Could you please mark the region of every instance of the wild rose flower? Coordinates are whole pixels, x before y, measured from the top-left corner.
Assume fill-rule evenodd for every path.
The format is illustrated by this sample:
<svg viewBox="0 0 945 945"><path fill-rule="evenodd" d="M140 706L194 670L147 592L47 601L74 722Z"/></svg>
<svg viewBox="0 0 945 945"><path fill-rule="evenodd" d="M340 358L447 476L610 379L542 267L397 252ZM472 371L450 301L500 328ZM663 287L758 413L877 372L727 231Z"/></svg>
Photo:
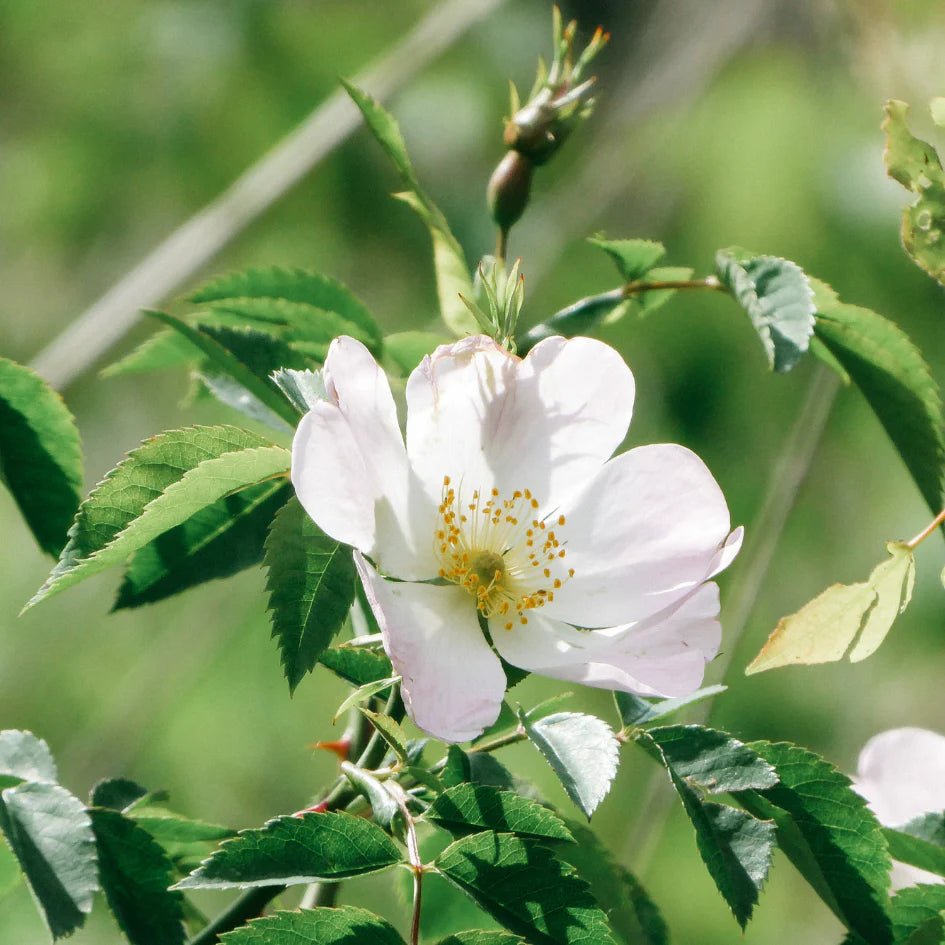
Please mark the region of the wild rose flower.
<svg viewBox="0 0 945 945"><path fill-rule="evenodd" d="M884 731L870 739L859 754L857 775L853 780L854 789L865 798L879 821L885 826L899 828L920 815L931 812L940 813L945 807L945 737L932 731L913 726ZM895 889L919 883L942 883L942 878L929 872L894 861L891 877Z"/></svg>
<svg viewBox="0 0 945 945"><path fill-rule="evenodd" d="M407 383L406 445L400 430L388 380L363 344L345 336L332 343L322 372L326 396L303 417L293 443L292 479L303 508L330 537L353 546L358 570L394 669L400 674L406 711L421 729L447 742L471 739L497 719L507 682L497 651L510 664L554 678L645 695L679 696L697 689L720 644L718 587L708 580L731 562L741 543L741 528L731 534L727 504L711 473L694 453L678 445L646 445L611 458L629 426L634 398L634 377L619 355L604 343L585 338L544 340L520 360L486 337L476 336L439 348L413 371Z"/></svg>

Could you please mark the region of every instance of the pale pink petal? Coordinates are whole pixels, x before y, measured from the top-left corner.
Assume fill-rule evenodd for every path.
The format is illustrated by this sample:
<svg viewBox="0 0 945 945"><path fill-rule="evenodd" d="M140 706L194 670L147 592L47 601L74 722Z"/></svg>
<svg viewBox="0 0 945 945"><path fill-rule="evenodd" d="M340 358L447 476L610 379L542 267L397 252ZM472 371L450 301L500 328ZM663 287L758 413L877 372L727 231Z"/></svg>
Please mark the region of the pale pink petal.
<svg viewBox="0 0 945 945"><path fill-rule="evenodd" d="M565 553L557 567L574 571L544 610L548 616L582 627L608 627L640 620L681 602L728 559L740 536L726 549L730 523L726 502L720 488L702 461L686 448L668 443L635 448L609 461L591 483L564 510L565 524L555 529Z"/></svg>
<svg viewBox="0 0 945 945"><path fill-rule="evenodd" d="M395 670L402 678L401 690L408 713L418 727L442 741L459 742L474 738L497 719L506 687L506 679L499 660L490 647L479 626L474 602L467 592L455 586L442 586L385 581L360 554L355 554L355 561L369 601L382 632L384 646Z"/></svg>
<svg viewBox="0 0 945 945"><path fill-rule="evenodd" d="M691 595L675 611L633 626L614 627L602 630L579 630L534 611L528 615L528 623L506 631L501 621L491 621L490 629L496 648L509 663L539 674L600 688L629 691L640 695L683 696L695 691L702 683L706 662L716 656L721 638L718 591L716 584L707 584Z"/></svg>
<svg viewBox="0 0 945 945"><path fill-rule="evenodd" d="M546 509L559 504L597 472L624 438L632 413L634 389L633 376L620 356L610 347L593 339L553 337L540 342L524 359L517 358L480 336L440 348L420 364L407 383L407 447L411 463L433 498L438 498L445 475L466 494L495 487L507 498L515 490L529 489Z"/></svg>
<svg viewBox="0 0 945 945"><path fill-rule="evenodd" d="M853 780L853 788L864 797L880 822L889 827L900 827L924 813L940 813L945 807L945 736L922 728L906 727L882 732L868 741L859 755L857 776ZM943 883L942 877L895 861L891 877L895 890L919 883Z"/></svg>
<svg viewBox="0 0 945 945"><path fill-rule="evenodd" d="M292 480L301 503L313 520L329 535L371 555L384 570L403 578L429 578L437 572L432 539L435 510L418 485L410 470L387 377L363 344L349 337L339 337L330 346L323 373L327 400L317 403L300 422L293 444Z"/></svg>

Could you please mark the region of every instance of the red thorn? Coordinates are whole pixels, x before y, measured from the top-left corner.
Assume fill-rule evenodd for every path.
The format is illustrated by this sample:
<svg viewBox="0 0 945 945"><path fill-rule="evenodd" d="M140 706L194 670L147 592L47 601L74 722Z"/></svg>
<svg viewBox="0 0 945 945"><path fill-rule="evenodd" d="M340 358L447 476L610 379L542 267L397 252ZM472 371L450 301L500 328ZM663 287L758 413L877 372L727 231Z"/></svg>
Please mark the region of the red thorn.
<svg viewBox="0 0 945 945"><path fill-rule="evenodd" d="M301 817L308 813L323 813L328 811L328 805L327 801L323 801L310 807L301 810L294 813L293 816L297 817Z"/></svg>
<svg viewBox="0 0 945 945"><path fill-rule="evenodd" d="M326 750L332 752L342 761L348 760L351 742L349 738L344 737L340 739L331 741L319 741L310 746L314 749Z"/></svg>

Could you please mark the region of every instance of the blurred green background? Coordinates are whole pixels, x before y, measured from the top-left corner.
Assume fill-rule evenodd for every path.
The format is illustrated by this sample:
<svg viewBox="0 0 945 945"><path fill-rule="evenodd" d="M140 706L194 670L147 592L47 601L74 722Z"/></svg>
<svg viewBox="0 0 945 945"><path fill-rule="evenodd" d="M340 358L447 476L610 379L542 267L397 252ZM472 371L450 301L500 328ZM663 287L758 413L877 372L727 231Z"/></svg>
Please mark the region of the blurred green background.
<svg viewBox="0 0 945 945"><path fill-rule="evenodd" d="M897 215L904 195L882 175L881 105L890 96L913 102L916 131L931 136L924 103L945 91L945 10L939 1L753 0L711 5L701 0L577 0L563 5L588 34L599 21L614 34L600 63L601 103L594 117L538 179L533 208L511 239L528 281L527 320L537 321L576 298L617 284L606 258L582 241L590 232L661 239L670 247L668 263L709 270L715 249L735 243L795 260L853 301L892 317L921 345L939 382L945 380L942 292L900 252ZM334 89L403 36L434 4L411 0L102 0L52 5L13 0L0 5L0 353L26 363L167 234L215 196ZM187 815L243 827L298 808L333 774L333 760L306 747L336 733L327 721L344 688L325 670L317 671L290 701L266 618L263 574L258 569L137 611L108 615L119 575L97 578L17 619L17 613L49 569L6 493L0 493L0 727L29 728L50 742L65 784L82 797L100 777L121 775L170 792L174 806ZM921 547L916 601L869 661L743 677L742 670L777 621L834 581L860 580L883 555L884 540L915 534L930 518L898 457L855 389L841 393L740 641L722 646L733 661L712 721L745 738L793 739L852 771L862 742L880 729L905 724L945 729L945 599L938 578L943 556L937 537ZM723 485L735 522L752 526L811 378L812 364L772 377L746 319L725 299L680 296L648 320L627 319L602 334L622 351L637 376L638 402L630 443L680 441L701 453ZM376 145L362 130L224 249L203 274L270 262L314 268L348 282L388 331L429 326L436 305L426 233L411 212L386 196L397 182ZM509 77L528 90L537 54L549 54L549 4L543 0L507 0L387 102L402 124L420 176L448 215L471 260L493 248L482 192L500 148ZM592 824L618 857L641 874L681 943L724 943L740 935L699 860L691 829L660 783L655 808L642 806L654 767L643 754L626 748L621 774ZM177 373L102 381L96 371L149 333L141 324L63 392L82 430L89 488L144 436L193 422L240 422L221 407L181 405L188 381ZM840 927L779 855L745 942L836 942ZM0 941L29 945L48 939L22 883L0 898ZM400 914L395 880L385 877L344 886L342 900ZM567 809L568 803L534 750L517 745L504 759ZM76 945L110 945L122 939L100 904ZM746 555L723 576L723 603L745 593ZM561 687L531 678L516 694L531 703ZM609 714L607 696L580 691L570 705ZM640 831L641 810L651 828L669 810L664 833ZM441 909L428 928L465 919Z"/></svg>

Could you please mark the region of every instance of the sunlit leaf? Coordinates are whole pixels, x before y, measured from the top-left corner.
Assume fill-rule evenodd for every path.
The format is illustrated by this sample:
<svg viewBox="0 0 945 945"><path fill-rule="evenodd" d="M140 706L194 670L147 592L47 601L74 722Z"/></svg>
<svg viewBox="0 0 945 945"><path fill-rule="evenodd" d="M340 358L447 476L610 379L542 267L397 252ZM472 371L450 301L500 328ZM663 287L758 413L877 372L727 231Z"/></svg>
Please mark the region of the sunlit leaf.
<svg viewBox="0 0 945 945"><path fill-rule="evenodd" d="M372 822L347 813L307 813L303 817L285 816L271 820L260 829L241 831L235 838L225 841L215 853L174 888L227 888L337 881L386 869L403 860L402 854L387 834Z"/></svg>
<svg viewBox="0 0 945 945"><path fill-rule="evenodd" d="M56 783L58 778L55 762L46 742L27 731L10 729L0 731L0 786L12 786L22 781L28 781Z"/></svg>
<svg viewBox="0 0 945 945"><path fill-rule="evenodd" d="M515 793L480 784L463 783L450 788L436 798L425 814L425 818L460 835L476 831L489 830L501 833L511 833L521 836L567 841L573 840L571 834L559 817L536 802Z"/></svg>
<svg viewBox="0 0 945 945"><path fill-rule="evenodd" d="M907 121L909 106L904 102L893 100L886 102L883 127L886 137L884 156L887 173L915 195L917 199L903 211L901 236L904 248L917 264L933 278L945 285L945 180L945 174L939 156L931 145L913 136L908 128Z"/></svg>
<svg viewBox="0 0 945 945"><path fill-rule="evenodd" d="M576 868L581 878L588 882L594 898L606 914L610 925L620 940L628 945L668 945L670 939L668 927L659 910L644 888L631 872L616 862L609 850L591 829L578 823L567 821L567 826L574 836L575 843L561 846L556 849L558 857Z"/></svg>
<svg viewBox="0 0 945 945"><path fill-rule="evenodd" d="M164 533L134 554L129 562L114 605L115 610L151 603L206 582L227 577L263 561L264 544L274 517L292 494L291 486L283 481L276 480L253 485L224 497L200 510L188 520Z"/></svg>
<svg viewBox="0 0 945 945"><path fill-rule="evenodd" d="M185 941L181 893L168 889L173 880L173 867L167 855L145 830L133 820L114 810L99 808L90 811L98 850L99 873L107 901L120 927L132 945L179 945Z"/></svg>
<svg viewBox="0 0 945 945"><path fill-rule="evenodd" d="M522 720L528 736L552 767L570 797L589 818L608 792L617 771L619 757L617 740L609 726L594 716L575 713L556 713L533 722L524 716Z"/></svg>
<svg viewBox="0 0 945 945"><path fill-rule="evenodd" d="M929 506L936 514L941 509L942 491L942 470L945 465L945 445L941 399L939 390L921 354L906 334L890 321L867 309L840 304L818 313L816 327L817 335L859 388L897 449Z"/></svg>
<svg viewBox="0 0 945 945"><path fill-rule="evenodd" d="M0 356L0 481L6 484L26 522L43 551L56 556L66 543L68 529L79 503L82 480L82 459L79 438L74 419L58 394L30 369Z"/></svg>
<svg viewBox="0 0 945 945"><path fill-rule="evenodd" d="M629 283L642 278L648 274L666 253L665 247L659 242L641 239L626 239L612 240L596 237L587 240L592 245L601 249L609 255L616 265L624 281Z"/></svg>
<svg viewBox="0 0 945 945"><path fill-rule="evenodd" d="M787 665L806 665L840 660L848 654L850 661L857 662L872 654L882 642L895 619L909 603L914 585L914 564L912 551L903 543L891 542L886 545L891 557L874 568L867 582L850 585L834 584L795 613L781 620L759 653L746 669L747 675Z"/></svg>
<svg viewBox="0 0 945 945"><path fill-rule="evenodd" d="M433 242L434 263L441 314L447 327L459 337L478 332L476 322L460 297L473 298L473 287L463 252L442 213L420 186L409 158L404 140L396 121L376 100L350 83L344 82L345 88L362 113L369 128L396 168L408 192L396 195L415 210L427 226Z"/></svg>
<svg viewBox="0 0 945 945"><path fill-rule="evenodd" d="M775 824L736 809L704 800L695 787L708 792L728 792L751 786L766 788L778 782L773 768L752 749L725 733L696 726L674 726L637 733L637 741L663 764L694 828L699 852L718 890L743 928L751 917L769 870L776 843Z"/></svg>
<svg viewBox="0 0 945 945"><path fill-rule="evenodd" d="M290 459L288 451L243 430L222 427L199 427L169 432L145 442L104 479L79 509L67 545L49 577L27 606L33 604L125 559L223 497L258 482L286 475Z"/></svg>
<svg viewBox="0 0 945 945"><path fill-rule="evenodd" d="M805 273L794 263L778 257L756 255L737 247L717 252L716 268L719 279L749 316L763 344L771 367L778 372L789 371L808 349L814 329L814 312L813 293Z"/></svg>
<svg viewBox="0 0 945 945"><path fill-rule="evenodd" d="M265 560L268 571L267 586L273 627L272 634L279 644L284 671L291 691L315 665L345 621L355 595L355 569L350 548L326 536L305 512L296 498L292 497L275 517L265 547Z"/></svg>
<svg viewBox="0 0 945 945"><path fill-rule="evenodd" d="M482 832L457 840L435 859L435 864L442 874L470 896L502 925L536 945L616 945L604 914L595 902L587 885L570 866L557 859L552 852L538 843L507 834Z"/></svg>
<svg viewBox="0 0 945 945"><path fill-rule="evenodd" d="M348 905L331 908L303 909L299 911L283 912L253 920L246 925L222 936L220 941L228 945L357 945L404 945L403 939L385 920L363 909Z"/></svg>
<svg viewBox="0 0 945 945"><path fill-rule="evenodd" d="M814 890L844 923L870 945L890 945L892 935L887 914L890 860L881 827L863 799L853 790L849 779L815 754L797 746L781 743L753 742L748 745L776 768L779 784L762 791L741 792L737 796L740 803L754 815L774 820L778 828L778 845Z"/></svg>
<svg viewBox="0 0 945 945"><path fill-rule="evenodd" d="M0 792L0 829L17 860L44 919L54 939L68 935L83 924L92 907L94 893L99 888L95 839L89 815L80 801L58 784L25 782Z"/></svg>

